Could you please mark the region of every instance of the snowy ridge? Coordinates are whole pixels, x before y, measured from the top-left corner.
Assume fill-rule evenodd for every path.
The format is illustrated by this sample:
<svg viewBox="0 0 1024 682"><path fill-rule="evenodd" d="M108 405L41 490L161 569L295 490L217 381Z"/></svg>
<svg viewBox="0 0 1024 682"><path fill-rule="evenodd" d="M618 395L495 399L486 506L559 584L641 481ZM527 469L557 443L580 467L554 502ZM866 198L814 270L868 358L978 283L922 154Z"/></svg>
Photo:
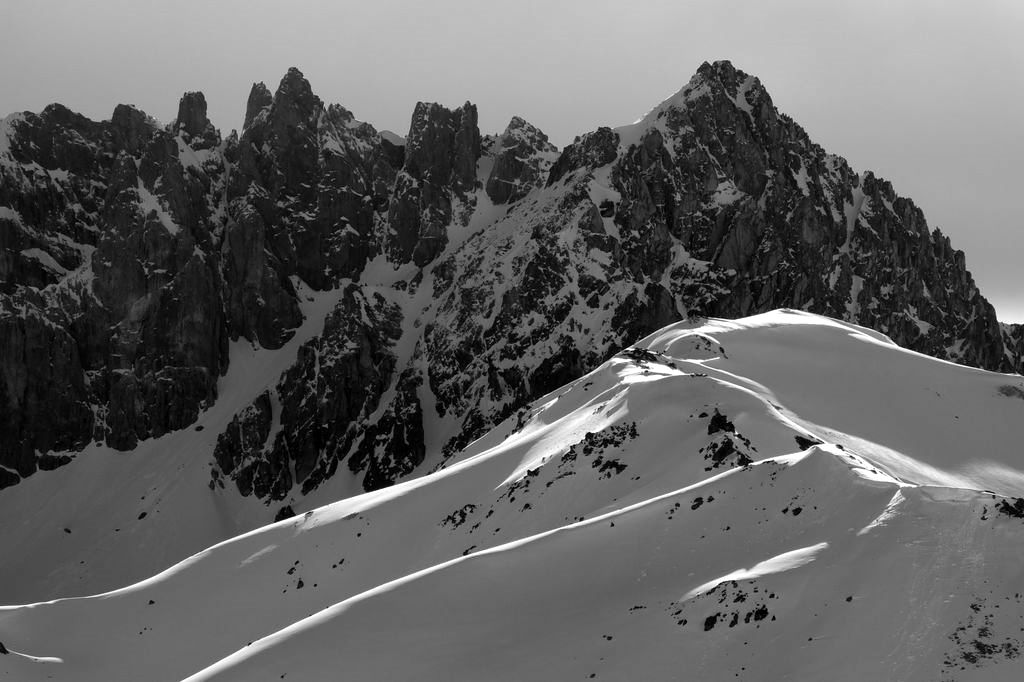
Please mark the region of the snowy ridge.
<svg viewBox="0 0 1024 682"><path fill-rule="evenodd" d="M698 73L694 75L685 86L650 110L636 121L628 125L617 127L613 130L619 135L623 149L627 149L631 146L638 144L644 133L652 127L659 127L664 133L665 129L663 120L670 111L686 109L689 103L703 96L709 95L710 91L702 75Z"/></svg>
<svg viewBox="0 0 1024 682"><path fill-rule="evenodd" d="M334 503L220 543L153 577L103 595L0 609L0 640L12 654L0 658L0 672L16 679L329 680L343 667L347 679L472 679L485 670L489 679L679 679L788 679L1019 680L1024 604L1018 587L1024 576L1024 504L1002 496L1024 496L1024 464L1019 459L1022 379L957 366L901 349L876 331L797 311L783 310L747 318L672 325L622 352L593 371L535 401L432 474Z"/></svg>

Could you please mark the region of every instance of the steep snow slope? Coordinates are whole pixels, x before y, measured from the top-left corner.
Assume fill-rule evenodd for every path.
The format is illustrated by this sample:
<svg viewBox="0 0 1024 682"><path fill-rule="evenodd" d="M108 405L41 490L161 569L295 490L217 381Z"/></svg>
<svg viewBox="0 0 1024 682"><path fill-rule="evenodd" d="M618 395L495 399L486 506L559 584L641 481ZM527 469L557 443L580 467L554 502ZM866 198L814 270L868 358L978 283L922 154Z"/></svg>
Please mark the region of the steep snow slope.
<svg viewBox="0 0 1024 682"><path fill-rule="evenodd" d="M152 574L212 544L266 522L271 512L255 499L211 494L208 485L214 444L235 413L271 385L295 358L298 346L322 332L325 316L340 296L338 292L312 292L299 285L306 321L287 345L276 351L259 349L242 340L231 347L231 368L219 384L220 398L191 428L144 441L129 454L95 443L74 456L72 463L7 490L0 499L0 532L8 549L0 563L0 603L38 599L53 595L85 594L114 588ZM320 503L357 492L333 486Z"/></svg>
<svg viewBox="0 0 1024 682"><path fill-rule="evenodd" d="M0 609L0 640L11 653L0 657L0 679L110 680L529 679L648 679L1015 680L1021 678L1024 562L1024 505L999 496L1024 494L1021 451L1024 379L963 368L900 349L873 331L804 313L778 311L748 319L669 326L505 422L434 474L336 503L223 542L143 582L101 595Z"/></svg>

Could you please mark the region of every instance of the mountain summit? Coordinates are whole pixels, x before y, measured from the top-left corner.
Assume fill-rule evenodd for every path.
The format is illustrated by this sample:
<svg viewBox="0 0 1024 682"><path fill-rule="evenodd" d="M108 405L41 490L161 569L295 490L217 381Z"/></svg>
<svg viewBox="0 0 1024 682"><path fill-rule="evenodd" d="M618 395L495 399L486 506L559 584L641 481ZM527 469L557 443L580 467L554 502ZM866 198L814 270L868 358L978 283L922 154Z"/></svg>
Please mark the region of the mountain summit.
<svg viewBox="0 0 1024 682"><path fill-rule="evenodd" d="M208 122L202 93L185 93L175 122L164 127L137 109L121 104L108 122L93 122L58 105L6 117L0 125L0 492L0 509L30 493L42 496L76 472L81 483L61 491L73 510L99 510L129 469L144 478L168 465L170 450L188 448L187 480L157 482L145 495L153 550L128 572L136 579L226 536L327 499L382 487L441 466L506 418L526 415L530 401L576 379L643 336L679 320L750 315L778 308L809 310L877 330L908 349L991 370L1020 371L1024 338L1019 327L1001 326L946 236L929 228L921 211L884 181L819 148L791 118L778 112L760 81L724 62L703 65L685 87L633 125L589 131L560 152L532 124L515 117L502 135L481 135L475 107L417 103L406 138L381 133L339 105L324 105L300 71L291 68L275 91L254 84L242 130L223 137ZM63 562L79 551L143 540L91 525L52 547L48 561ZM222 528L182 534L182 545L161 542L160 523L207 524L200 508L220 519ZM69 568L41 589L44 596L91 578L92 570ZM17 530L63 539L64 532L29 519ZM207 501L185 510L172 499L200 486ZM18 514L0 514L0 531L10 537Z"/></svg>

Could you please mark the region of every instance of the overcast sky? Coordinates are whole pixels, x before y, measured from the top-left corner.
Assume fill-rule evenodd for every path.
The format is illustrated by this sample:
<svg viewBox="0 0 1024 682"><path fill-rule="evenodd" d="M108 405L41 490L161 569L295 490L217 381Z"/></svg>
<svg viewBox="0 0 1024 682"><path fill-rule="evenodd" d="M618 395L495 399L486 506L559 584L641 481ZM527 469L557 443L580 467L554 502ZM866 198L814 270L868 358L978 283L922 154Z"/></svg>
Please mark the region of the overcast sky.
<svg viewBox="0 0 1024 682"><path fill-rule="evenodd" d="M892 181L897 192L915 199L933 227L940 227L967 256L967 266L1004 321L1024 321L1024 224L1019 207L1024 193L1024 4L1016 0L974 0L967 2L826 1L546 0L434 0L298 1L0 0L0 114L39 109L56 100L95 119L108 119L117 102L133 103L161 121L173 120L181 92L199 89L206 94L211 119L224 133L241 126L248 90L255 80L274 88L289 66L299 66L323 100L343 104L361 120L404 134L417 99L455 106L468 99L478 105L482 132L500 132L515 113L544 130L559 147L597 126L629 123L686 83L702 62L726 59L762 80L780 110L794 117L822 147L845 157L857 171L869 169Z"/></svg>

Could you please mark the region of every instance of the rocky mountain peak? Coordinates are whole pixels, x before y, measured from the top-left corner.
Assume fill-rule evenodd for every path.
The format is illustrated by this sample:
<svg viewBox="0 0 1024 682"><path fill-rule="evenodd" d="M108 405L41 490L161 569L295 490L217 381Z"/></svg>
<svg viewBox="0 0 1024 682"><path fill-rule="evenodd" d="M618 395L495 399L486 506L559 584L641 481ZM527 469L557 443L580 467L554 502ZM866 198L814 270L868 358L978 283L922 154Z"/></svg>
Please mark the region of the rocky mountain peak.
<svg viewBox="0 0 1024 682"><path fill-rule="evenodd" d="M436 103L418 102L415 107L407 140L405 170L415 177L438 184L451 183L461 190L471 189L476 183L476 162L480 155L480 135L477 123L477 107L469 102L453 110Z"/></svg>
<svg viewBox="0 0 1024 682"><path fill-rule="evenodd" d="M477 163L481 156L482 142L477 121L477 108L469 102L453 110L435 103L418 102L414 110L404 153L404 165L397 178L389 208L389 222L392 228L392 235L387 244L388 253L397 263L412 262L421 267L431 262L443 251L448 239L448 227L454 220L464 225L469 220L475 201L470 195L477 187Z"/></svg>
<svg viewBox="0 0 1024 682"><path fill-rule="evenodd" d="M282 79L274 95L273 108L277 112L293 110L309 114L315 110L323 107L322 101L313 92L311 85L298 68L291 67Z"/></svg>
<svg viewBox="0 0 1024 682"><path fill-rule="evenodd" d="M762 118L771 119L776 115L771 99L757 78L737 69L728 61L723 60L712 63L705 62L685 85L670 97L664 100L633 124L615 129L622 136L624 145L638 144L649 129L656 128L665 136L672 136L697 125L705 125L720 128L734 126L736 116L748 117L756 121Z"/></svg>
<svg viewBox="0 0 1024 682"><path fill-rule="evenodd" d="M207 117L207 104L203 92L186 92L180 99L177 118L172 125L172 131L186 135L189 140L194 142L194 148L208 148L219 143L219 135Z"/></svg>
<svg viewBox="0 0 1024 682"><path fill-rule="evenodd" d="M532 150L548 152L558 149L548 141L548 136L535 126L519 116L513 116L500 137L502 146L506 149L516 146L524 146Z"/></svg>
<svg viewBox="0 0 1024 682"><path fill-rule="evenodd" d="M148 140L153 135L154 127L146 114L132 105L120 104L115 107L111 120L111 124L115 139L115 146L131 154L136 153Z"/></svg>
<svg viewBox="0 0 1024 682"><path fill-rule="evenodd" d="M533 128L532 124L531 124L523 118L517 115L513 115L511 118L509 123L506 127L506 132L521 128Z"/></svg>
<svg viewBox="0 0 1024 682"><path fill-rule="evenodd" d="M722 82L735 84L745 79L748 75L735 68L731 61L727 60L717 60L710 63L705 60L697 70L695 76L707 80L715 79Z"/></svg>
<svg viewBox="0 0 1024 682"><path fill-rule="evenodd" d="M494 163L486 183L487 194L495 204L501 204L519 200L534 188L545 183L551 166L557 158L558 151L542 131L519 116L514 115L492 151Z"/></svg>
<svg viewBox="0 0 1024 682"><path fill-rule="evenodd" d="M359 125L355 119L353 113L339 104L333 103L327 106L327 114L335 123L348 126Z"/></svg>
<svg viewBox="0 0 1024 682"><path fill-rule="evenodd" d="M243 126L243 130L249 128L257 115L266 108L270 107L273 102L273 96L267 87L263 82L258 82L253 84L248 97L245 117Z"/></svg>
<svg viewBox="0 0 1024 682"><path fill-rule="evenodd" d="M178 131L182 131L192 136L201 135L209 123L207 116L207 104L203 92L185 92L180 100L177 117L173 127Z"/></svg>
<svg viewBox="0 0 1024 682"><path fill-rule="evenodd" d="M59 103L51 103L44 108L40 115L42 118L52 122L52 124L73 127L80 126L89 121L85 117L71 110Z"/></svg>
<svg viewBox="0 0 1024 682"><path fill-rule="evenodd" d="M585 167L597 168L609 164L617 158L620 136L618 132L608 127L601 127L594 131L577 137L574 142L565 148L551 169L548 184L552 184L561 179L569 172Z"/></svg>
<svg viewBox="0 0 1024 682"><path fill-rule="evenodd" d="M691 96L698 94L702 85L713 90L720 88L728 93L730 97L735 97L738 89L743 86L761 88L760 81L753 76L737 68L729 60L720 60L712 63L704 62L682 90L688 91Z"/></svg>

